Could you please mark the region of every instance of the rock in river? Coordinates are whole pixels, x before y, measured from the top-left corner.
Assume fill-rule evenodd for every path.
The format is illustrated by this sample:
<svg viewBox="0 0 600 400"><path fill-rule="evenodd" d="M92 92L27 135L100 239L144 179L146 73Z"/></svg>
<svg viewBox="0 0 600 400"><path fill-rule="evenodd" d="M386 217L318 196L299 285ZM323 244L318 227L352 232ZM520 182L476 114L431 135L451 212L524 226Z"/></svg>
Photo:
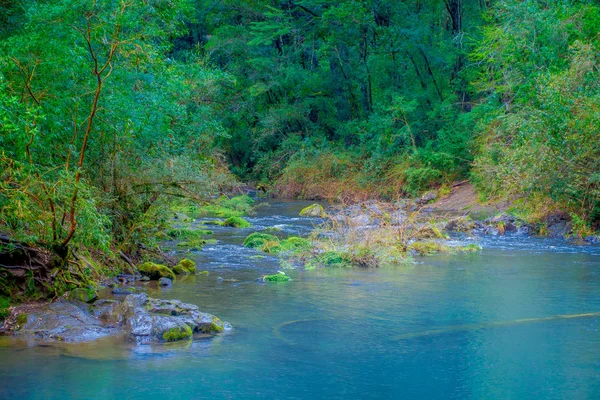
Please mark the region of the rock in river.
<svg viewBox="0 0 600 400"><path fill-rule="evenodd" d="M107 336L122 336L128 341L139 343L167 342L190 339L194 332L214 334L232 330L231 325L210 314L200 311L197 306L176 300L153 299L144 293L128 295L123 301L111 300L100 300L91 305L80 301L61 301L43 306L29 313L24 323L14 332L15 336L37 339L47 342L57 341L64 342L81 342L90 341Z"/></svg>
<svg viewBox="0 0 600 400"><path fill-rule="evenodd" d="M163 278L165 277L161 278L160 278L158 282L160 287L172 287L172 280L168 278Z"/></svg>

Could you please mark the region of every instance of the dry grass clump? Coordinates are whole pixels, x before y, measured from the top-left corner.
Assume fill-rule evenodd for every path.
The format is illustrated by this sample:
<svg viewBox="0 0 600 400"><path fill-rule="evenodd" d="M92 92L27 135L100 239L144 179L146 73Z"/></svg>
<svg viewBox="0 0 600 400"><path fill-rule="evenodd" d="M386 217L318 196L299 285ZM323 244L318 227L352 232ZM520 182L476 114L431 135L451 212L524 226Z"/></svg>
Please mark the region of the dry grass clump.
<svg viewBox="0 0 600 400"><path fill-rule="evenodd" d="M399 203L393 204L370 201L347 207L341 207L335 212L330 213L330 218L322 225L313 231L311 239L313 247L300 255L308 268L320 266L345 266L376 267L401 264L411 260L412 255L423 255L453 250L443 242L447 237L442 231L444 218L425 214L419 209L414 209L411 203Z"/></svg>

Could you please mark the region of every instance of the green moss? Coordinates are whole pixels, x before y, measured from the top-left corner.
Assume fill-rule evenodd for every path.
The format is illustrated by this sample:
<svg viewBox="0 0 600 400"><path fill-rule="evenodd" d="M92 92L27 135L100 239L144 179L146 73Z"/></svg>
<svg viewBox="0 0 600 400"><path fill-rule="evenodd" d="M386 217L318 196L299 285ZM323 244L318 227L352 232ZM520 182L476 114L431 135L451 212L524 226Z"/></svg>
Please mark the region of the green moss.
<svg viewBox="0 0 600 400"><path fill-rule="evenodd" d="M291 278L283 273L281 271L280 273L271 275L266 275L262 277L262 281L265 282L287 282L291 280Z"/></svg>
<svg viewBox="0 0 600 400"><path fill-rule="evenodd" d="M246 237L244 242L244 246L251 248L263 249L267 244L269 244L268 248L272 248L274 243L279 243L279 239L274 235L257 232L255 232Z"/></svg>
<svg viewBox="0 0 600 400"><path fill-rule="evenodd" d="M10 301L8 298L0 296L0 322L9 316L9 314Z"/></svg>
<svg viewBox="0 0 600 400"><path fill-rule="evenodd" d="M306 239L293 236L281 241L281 251L298 251L307 250L311 248L311 243Z"/></svg>
<svg viewBox="0 0 600 400"><path fill-rule="evenodd" d="M225 196L220 196L214 203L200 208L199 213L203 215L212 215L223 218L238 217L245 215L252 211L254 200L246 195L229 198Z"/></svg>
<svg viewBox="0 0 600 400"><path fill-rule="evenodd" d="M325 218L326 214L323 207L321 205L317 204L313 204L313 205L306 207L300 211L300 216L315 217Z"/></svg>
<svg viewBox="0 0 600 400"><path fill-rule="evenodd" d="M17 316L17 325L20 327L24 326L27 322L28 321L28 317L27 314L23 313L22 313Z"/></svg>
<svg viewBox="0 0 600 400"><path fill-rule="evenodd" d="M192 239L199 239L207 235L213 234L213 231L209 230L198 229L178 228L174 228L167 231L167 235L171 238Z"/></svg>
<svg viewBox="0 0 600 400"><path fill-rule="evenodd" d="M178 275L194 275L196 271L196 263L193 261L189 259L183 259L173 268L173 272Z"/></svg>
<svg viewBox="0 0 600 400"><path fill-rule="evenodd" d="M79 301L89 303L87 302L92 302L98 297L96 293L93 289L87 288L78 288L71 291L68 296L69 300L75 301Z"/></svg>
<svg viewBox="0 0 600 400"><path fill-rule="evenodd" d="M197 274L200 275L207 276L209 275L209 271L203 270L205 271L201 271Z"/></svg>
<svg viewBox="0 0 600 400"><path fill-rule="evenodd" d="M243 228L247 228L251 226L251 224L246 220L240 217L235 216L231 217L230 217L223 221L220 225L228 227Z"/></svg>
<svg viewBox="0 0 600 400"><path fill-rule="evenodd" d="M171 342L189 338L193 337L192 336L192 331L190 327L186 325L186 326L182 327L178 327L172 328L168 330L163 333L162 338L164 341Z"/></svg>
<svg viewBox="0 0 600 400"><path fill-rule="evenodd" d="M157 280L161 278L161 277L165 277L170 279L175 280L175 275L173 271L168 267L164 265L152 263L153 262L146 262L139 266L138 267L138 271L143 275L147 276L153 280Z"/></svg>
<svg viewBox="0 0 600 400"><path fill-rule="evenodd" d="M215 317L213 317L212 321L208 324L204 324L199 327L200 332L209 334L220 333L224 331L223 323L219 318Z"/></svg>

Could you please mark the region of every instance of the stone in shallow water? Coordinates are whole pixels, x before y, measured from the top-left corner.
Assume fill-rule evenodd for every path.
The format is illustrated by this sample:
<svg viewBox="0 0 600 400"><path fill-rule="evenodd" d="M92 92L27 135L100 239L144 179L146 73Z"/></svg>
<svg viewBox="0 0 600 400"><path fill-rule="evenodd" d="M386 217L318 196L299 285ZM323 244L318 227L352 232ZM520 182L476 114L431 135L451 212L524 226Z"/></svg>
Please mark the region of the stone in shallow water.
<svg viewBox="0 0 600 400"><path fill-rule="evenodd" d="M26 336L48 341L62 341L67 342L88 341L111 335L116 334L116 329L103 325L101 321L93 316L89 310L89 306L83 303L74 303L67 301L61 301L46 306L29 314L26 322L17 333L20 336Z"/></svg>
<svg viewBox="0 0 600 400"><path fill-rule="evenodd" d="M325 218L326 214L324 208L320 205L316 203L312 205L305 208L301 210L300 215L300 216Z"/></svg>
<svg viewBox="0 0 600 400"><path fill-rule="evenodd" d="M165 277L161 278L160 278L158 282L159 286L164 287L172 287L172 280L168 278L163 278Z"/></svg>
<svg viewBox="0 0 600 400"><path fill-rule="evenodd" d="M85 342L108 336L124 336L128 341L139 343L167 342L190 339L193 332L214 334L233 329L231 325L210 314L201 312L196 305L184 303L178 300L150 299L146 293L128 295L122 302L115 300L99 300L93 305L77 302L62 301L45 306L27 316L27 322L14 335L47 341L72 342Z"/></svg>
<svg viewBox="0 0 600 400"><path fill-rule="evenodd" d="M74 301L81 301L87 303L91 303L98 298L97 293L92 289L78 288L71 291L68 296L69 300Z"/></svg>
<svg viewBox="0 0 600 400"><path fill-rule="evenodd" d="M111 292L116 295L124 295L135 294L137 291L138 290L134 287L116 287L118 288L114 288Z"/></svg>

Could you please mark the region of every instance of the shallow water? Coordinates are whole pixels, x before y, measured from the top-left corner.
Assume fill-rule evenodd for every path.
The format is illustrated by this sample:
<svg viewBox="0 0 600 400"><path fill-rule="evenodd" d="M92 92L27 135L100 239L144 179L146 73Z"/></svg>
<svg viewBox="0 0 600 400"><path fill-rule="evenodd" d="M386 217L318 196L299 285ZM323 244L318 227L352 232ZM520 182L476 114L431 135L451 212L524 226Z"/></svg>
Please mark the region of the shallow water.
<svg viewBox="0 0 600 400"><path fill-rule="evenodd" d="M178 281L173 288L153 295L187 301L232 323L234 332L212 338L198 338L185 344L129 347L107 342L74 346L33 347L27 344L0 341L0 398L31 399L179 399L183 398L270 399L355 399L444 398L528 399L532 398L581 399L600 398L600 316L583 314L600 312L600 248L589 246L574 246L562 241L515 238L471 238L485 247L479 254L427 257L415 265L373 270L353 269L288 270L294 281L281 284L259 284L255 278L279 270L277 259L241 247L244 237L251 231L277 224L285 233L306 234L318 220L296 217L304 204L296 202L275 202L259 208L251 229L215 228L215 237L220 242L192 255L211 274Z"/></svg>

